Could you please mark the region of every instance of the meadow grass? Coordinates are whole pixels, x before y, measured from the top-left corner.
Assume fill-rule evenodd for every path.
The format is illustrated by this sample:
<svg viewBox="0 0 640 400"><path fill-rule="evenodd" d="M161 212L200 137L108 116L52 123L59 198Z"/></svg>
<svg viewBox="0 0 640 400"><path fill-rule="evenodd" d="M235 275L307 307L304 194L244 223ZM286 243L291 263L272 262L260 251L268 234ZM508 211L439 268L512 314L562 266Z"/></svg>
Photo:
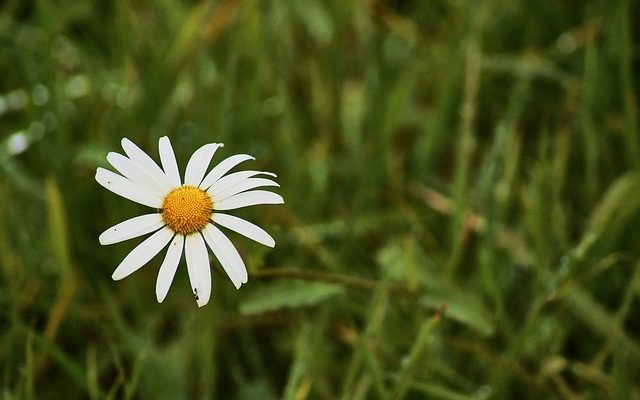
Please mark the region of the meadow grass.
<svg viewBox="0 0 640 400"><path fill-rule="evenodd" d="M0 368L3 399L372 399L640 399L640 138L638 130L638 5L629 0L553 1L344 0L98 1L9 0L0 5ZM157 138L170 135L182 170L194 149L209 141L226 143L216 158L242 152L257 156L252 168L276 171L286 205L245 209L239 214L266 228L277 241L273 250L232 235L249 269L249 283L236 292L213 256L214 288L211 302L201 310L195 306L183 260L166 301L158 305L153 291L161 255L124 281L112 282L111 272L136 243L100 246L97 237L104 229L146 210L99 187L93 176L109 151L119 151L120 138L129 137L157 159Z"/></svg>

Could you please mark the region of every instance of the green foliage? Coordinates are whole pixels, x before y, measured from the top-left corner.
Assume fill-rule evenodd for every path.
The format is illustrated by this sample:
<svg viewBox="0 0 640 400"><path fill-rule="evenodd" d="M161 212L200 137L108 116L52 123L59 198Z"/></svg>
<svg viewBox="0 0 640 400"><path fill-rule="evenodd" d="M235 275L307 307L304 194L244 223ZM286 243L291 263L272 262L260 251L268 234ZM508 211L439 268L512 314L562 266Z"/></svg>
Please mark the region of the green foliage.
<svg viewBox="0 0 640 400"><path fill-rule="evenodd" d="M344 292L343 287L338 285L319 282L311 282L299 281L281 280L272 284L266 284L258 288L244 299L239 308L240 312L244 314L256 314L279 310L283 308L298 308L318 304L329 298Z"/></svg>
<svg viewBox="0 0 640 400"><path fill-rule="evenodd" d="M483 399L598 398L640 399L640 144L637 73L640 57L636 26L638 6L630 0L563 2L336 0L106 1L9 1L0 4L0 381L3 397L21 399L178 399L182 398L285 399ZM192 151L206 142L225 142L217 157L243 152L257 156L252 168L276 171L286 205L244 209L240 214L268 230L278 243L272 250L230 233L249 268L249 283L236 292L212 255L214 289L209 306L196 308L183 261L166 300L157 305L154 288L161 256L122 282L111 282L111 272L136 241L104 247L96 239L103 230L145 210L102 189L94 180L95 170L126 135L157 159L157 139L170 135L182 170Z"/></svg>

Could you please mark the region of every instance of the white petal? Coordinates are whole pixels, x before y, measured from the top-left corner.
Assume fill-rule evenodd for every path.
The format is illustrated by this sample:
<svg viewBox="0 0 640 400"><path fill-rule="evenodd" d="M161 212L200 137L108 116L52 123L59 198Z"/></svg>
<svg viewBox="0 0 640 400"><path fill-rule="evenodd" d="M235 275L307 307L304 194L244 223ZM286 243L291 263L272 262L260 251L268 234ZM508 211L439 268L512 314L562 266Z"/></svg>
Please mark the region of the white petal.
<svg viewBox="0 0 640 400"><path fill-rule="evenodd" d="M246 237L264 245L273 248L275 245L275 241L268 233L258 226L248 221L231 215L218 213L213 213L213 221L218 224L224 227L234 231Z"/></svg>
<svg viewBox="0 0 640 400"><path fill-rule="evenodd" d="M261 204L281 204L285 202L279 194L261 190L252 191L240 193L219 201L214 201L214 210L230 210L250 206Z"/></svg>
<svg viewBox="0 0 640 400"><path fill-rule="evenodd" d="M232 173L221 178L212 185L207 191L209 194L214 196L223 191L243 181L256 175L266 175L276 177L276 175L272 173L268 172L247 170L248 171L243 171Z"/></svg>
<svg viewBox="0 0 640 400"><path fill-rule="evenodd" d="M179 171L175 155L169 139L167 136L159 138L159 151L162 167L166 175L170 182L173 187L177 187L181 186L181 183Z"/></svg>
<svg viewBox="0 0 640 400"><path fill-rule="evenodd" d="M212 158L217 149L223 146L223 144L211 143L203 146L196 150L191 157L187 165L185 172L185 184L188 185L199 186L202 180Z"/></svg>
<svg viewBox="0 0 640 400"><path fill-rule="evenodd" d="M129 219L107 229L99 237L99 242L103 245L107 245L116 243L137 237L155 231L164 226L164 222L162 218L161 214L155 213L153 214L147 214Z"/></svg>
<svg viewBox="0 0 640 400"><path fill-rule="evenodd" d="M162 250L172 238L175 233L170 229L165 227L152 235L132 250L122 261L118 266L112 275L112 280L121 280L137 270L143 266Z"/></svg>
<svg viewBox="0 0 640 400"><path fill-rule="evenodd" d="M185 256L187 263L188 273L192 289L199 307L206 305L210 298L212 284L211 279L211 274L207 250L201 235L196 233L186 236L185 251Z"/></svg>
<svg viewBox="0 0 640 400"><path fill-rule="evenodd" d="M159 196L163 197L165 194L163 188L141 170L137 166L135 163L128 158L118 153L110 152L107 156L107 161L119 172L125 177L141 187L150 191Z"/></svg>
<svg viewBox="0 0 640 400"><path fill-rule="evenodd" d="M183 235L176 234L168 248L165 258L161 266L157 277L156 290L157 301L161 303L164 301L174 278L182 253L185 239Z"/></svg>
<svg viewBox="0 0 640 400"><path fill-rule="evenodd" d="M231 242L218 228L209 223L202 233L207 243L219 261L234 285L238 289L244 283L248 282L248 274L245 265L236 248Z"/></svg>
<svg viewBox="0 0 640 400"><path fill-rule="evenodd" d="M260 187L279 187L280 185L273 181L268 179L262 178L248 178L225 190L216 195L211 196L217 201L221 201L236 194Z"/></svg>
<svg viewBox="0 0 640 400"><path fill-rule="evenodd" d="M255 158L249 155L239 154L238 155L234 155L227 158L221 162L208 173L200 184L200 189L206 190L230 170L237 165L244 161L250 160L254 160Z"/></svg>
<svg viewBox="0 0 640 400"><path fill-rule="evenodd" d="M121 144L125 152L134 163L152 179L158 183L163 188L166 193L175 188L167 176L151 157L148 155L130 140L126 138L122 138Z"/></svg>
<svg viewBox="0 0 640 400"><path fill-rule="evenodd" d="M100 167L98 167L96 173L95 178L98 183L107 189L123 197L135 202L155 208L160 208L162 204L162 198L140 187L128 179L122 176Z"/></svg>

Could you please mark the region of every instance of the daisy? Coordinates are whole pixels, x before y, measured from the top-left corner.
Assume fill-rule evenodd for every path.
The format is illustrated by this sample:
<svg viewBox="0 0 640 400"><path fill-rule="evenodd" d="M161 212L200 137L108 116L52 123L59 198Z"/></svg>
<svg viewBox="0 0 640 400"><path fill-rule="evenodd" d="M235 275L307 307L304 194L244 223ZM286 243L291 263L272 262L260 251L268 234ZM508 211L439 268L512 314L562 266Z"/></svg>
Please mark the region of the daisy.
<svg viewBox="0 0 640 400"><path fill-rule="evenodd" d="M98 167L95 178L99 184L116 194L143 205L156 209L154 212L129 219L106 230L98 238L102 245L109 245L151 233L149 237L132 250L115 269L111 279L118 281L128 276L143 266L168 245L168 249L159 270L156 285L156 297L160 304L168 293L184 249L189 278L198 307L206 305L210 298L212 284L207 245L212 251L237 289L248 280L247 270L241 257L232 243L217 225L234 231L266 246L274 247L275 240L263 229L243 219L221 212L259 204L281 204L285 202L280 195L255 188L279 185L275 181L260 176L276 177L274 173L250 170L226 174L235 166L254 157L243 154L233 155L223 160L206 174L208 167L214 154L223 144L214 143L206 144L195 151L188 162L183 180L181 180L174 152L168 137L159 138L159 151L162 168L147 154L127 138L122 139L121 143L126 156L111 151L107 156L107 160L120 174Z"/></svg>

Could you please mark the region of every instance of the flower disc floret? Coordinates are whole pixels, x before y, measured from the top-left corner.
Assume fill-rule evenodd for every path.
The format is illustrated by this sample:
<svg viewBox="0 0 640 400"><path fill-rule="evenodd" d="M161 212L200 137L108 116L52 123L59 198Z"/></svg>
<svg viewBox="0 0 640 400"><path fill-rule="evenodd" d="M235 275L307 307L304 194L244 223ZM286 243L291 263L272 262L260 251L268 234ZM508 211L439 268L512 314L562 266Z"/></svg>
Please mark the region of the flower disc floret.
<svg viewBox="0 0 640 400"><path fill-rule="evenodd" d="M162 207L162 217L166 225L174 231L184 235L200 231L204 228L210 220L213 209L213 204L211 199L207 193L200 189L194 186L182 186L171 191L164 199Z"/></svg>

